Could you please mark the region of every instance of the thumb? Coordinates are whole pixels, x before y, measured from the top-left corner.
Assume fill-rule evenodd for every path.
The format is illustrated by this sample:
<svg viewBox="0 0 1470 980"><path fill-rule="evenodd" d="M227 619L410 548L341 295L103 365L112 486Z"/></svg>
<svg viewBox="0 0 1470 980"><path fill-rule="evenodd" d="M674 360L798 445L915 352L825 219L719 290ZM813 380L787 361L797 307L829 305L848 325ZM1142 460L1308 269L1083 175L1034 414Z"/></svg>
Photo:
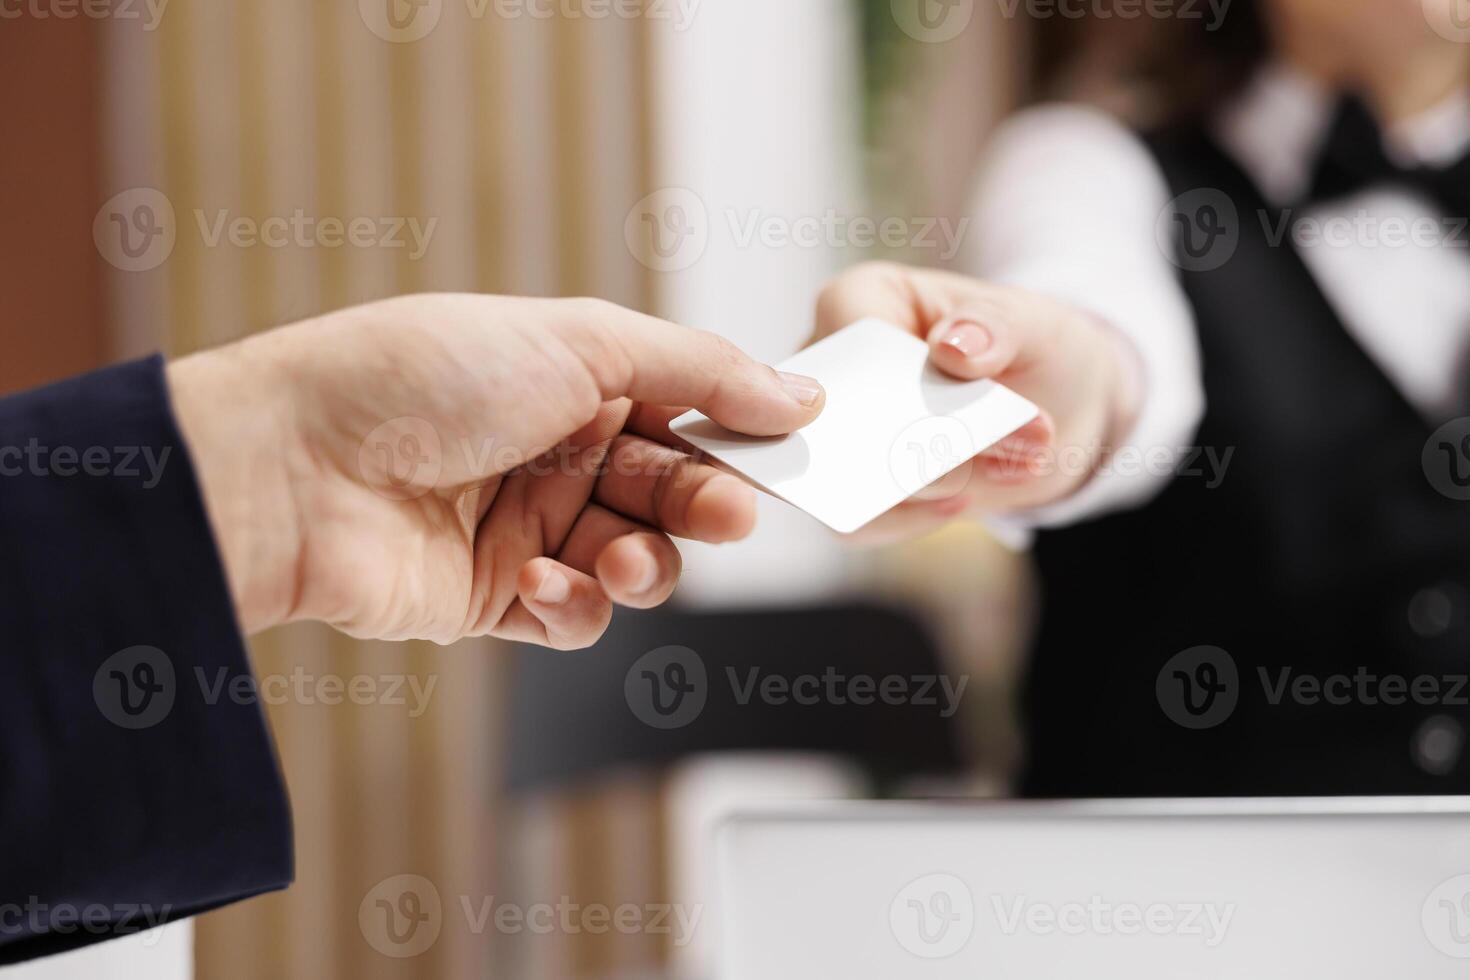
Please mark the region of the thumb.
<svg viewBox="0 0 1470 980"><path fill-rule="evenodd" d="M963 380L993 378L1007 371L1021 358L1027 335L1008 322L989 312L985 313L960 309L948 314L934 325L928 336L931 362L946 373Z"/></svg>
<svg viewBox="0 0 1470 980"><path fill-rule="evenodd" d="M726 427L749 435L764 436L787 434L812 422L824 408L825 394L819 383L809 378L781 373L755 360L721 336L677 325L602 302L582 307L583 315L568 322L570 340L599 382L604 400L627 397L637 402L695 407Z"/></svg>

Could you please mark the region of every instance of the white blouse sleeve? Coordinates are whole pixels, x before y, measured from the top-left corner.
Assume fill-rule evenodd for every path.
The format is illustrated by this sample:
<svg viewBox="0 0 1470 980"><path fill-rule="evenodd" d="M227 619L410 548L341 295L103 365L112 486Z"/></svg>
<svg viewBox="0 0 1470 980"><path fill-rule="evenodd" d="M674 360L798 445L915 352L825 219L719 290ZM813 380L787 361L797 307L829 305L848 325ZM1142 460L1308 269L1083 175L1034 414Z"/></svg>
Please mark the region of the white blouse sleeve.
<svg viewBox="0 0 1470 980"><path fill-rule="evenodd" d="M1120 442L1113 461L1068 499L1038 510L1008 515L990 523L999 536L1020 544L1030 528L1060 526L1146 503L1162 489L1184 457L1203 415L1204 399L1194 319L1171 258L1156 240L1156 225L1170 198L1162 172L1138 137L1106 113L1082 106L1054 105L1024 110L1002 125L992 139L976 180L965 268L971 275L1048 294L1092 313L1121 334L1137 351L1143 391L1136 425Z"/></svg>

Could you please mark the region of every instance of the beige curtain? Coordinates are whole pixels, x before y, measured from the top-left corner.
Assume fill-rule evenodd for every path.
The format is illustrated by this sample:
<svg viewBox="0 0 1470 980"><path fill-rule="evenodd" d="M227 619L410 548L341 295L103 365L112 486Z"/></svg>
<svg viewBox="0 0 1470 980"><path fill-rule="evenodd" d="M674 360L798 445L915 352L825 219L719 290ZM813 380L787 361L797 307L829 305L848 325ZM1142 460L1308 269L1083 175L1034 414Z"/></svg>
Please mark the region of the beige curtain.
<svg viewBox="0 0 1470 980"><path fill-rule="evenodd" d="M495 4L461 0L171 0L153 31L122 21L104 25L106 195L147 186L164 193L175 212L176 247L158 268L130 273L109 270L109 300L117 355L159 347L178 355L340 306L411 290L464 290L528 294L597 294L647 309L653 285L623 245L624 216L650 190L645 22L581 17L574 3L552 20L504 15ZM251 647L258 676L372 678L382 692L397 674L406 704L326 704L293 695L268 707L291 792L297 841L297 882L291 889L209 914L197 922L198 977L450 977L589 973L627 957L563 939L518 949L491 928L477 934L466 917L510 877L535 901L538 891L578 889L557 874L598 880L616 828L591 817L590 796L534 802L520 816L497 807L501 660L492 643L463 643L454 648L359 643L322 628L301 625L256 638ZM293 239L283 247L232 245L226 222L295 216L310 218L435 221L428 248L318 247ZM359 906L379 882L406 873L431 881L441 903L441 932L431 947L407 959L383 954L359 924ZM378 36L385 8L395 16L439 17L427 37L400 43ZM414 716L413 685L429 693L426 710ZM625 801L614 812L638 814L652 805ZM652 799L652 787L609 791Z"/></svg>

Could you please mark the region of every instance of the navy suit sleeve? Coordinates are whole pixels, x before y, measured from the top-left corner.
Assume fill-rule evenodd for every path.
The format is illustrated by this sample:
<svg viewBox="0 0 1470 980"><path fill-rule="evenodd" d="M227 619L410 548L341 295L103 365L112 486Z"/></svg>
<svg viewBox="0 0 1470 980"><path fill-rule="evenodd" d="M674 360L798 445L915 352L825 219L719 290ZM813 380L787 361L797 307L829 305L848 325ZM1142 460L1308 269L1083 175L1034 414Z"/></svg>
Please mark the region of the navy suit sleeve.
<svg viewBox="0 0 1470 980"><path fill-rule="evenodd" d="M11 962L135 932L289 884L293 871L290 815L283 780L250 673L222 565L186 446L172 414L161 359L152 357L0 401L0 962Z"/></svg>

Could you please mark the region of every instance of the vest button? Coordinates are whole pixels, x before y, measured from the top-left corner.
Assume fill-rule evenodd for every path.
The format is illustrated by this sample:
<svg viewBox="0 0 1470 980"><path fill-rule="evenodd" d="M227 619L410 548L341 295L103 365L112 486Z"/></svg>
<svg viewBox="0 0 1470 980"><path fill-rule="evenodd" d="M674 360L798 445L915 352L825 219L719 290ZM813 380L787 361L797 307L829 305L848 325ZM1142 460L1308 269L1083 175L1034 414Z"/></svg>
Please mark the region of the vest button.
<svg viewBox="0 0 1470 980"><path fill-rule="evenodd" d="M1452 717L1445 715L1434 715L1421 724L1413 739L1413 754L1415 763L1424 771L1435 776L1446 776L1455 769L1463 749L1465 733L1461 724Z"/></svg>
<svg viewBox="0 0 1470 980"><path fill-rule="evenodd" d="M1414 633L1426 640L1442 636L1451 628L1456 618L1456 587L1448 585L1438 585L1421 589L1409 601L1407 613L1409 624Z"/></svg>

